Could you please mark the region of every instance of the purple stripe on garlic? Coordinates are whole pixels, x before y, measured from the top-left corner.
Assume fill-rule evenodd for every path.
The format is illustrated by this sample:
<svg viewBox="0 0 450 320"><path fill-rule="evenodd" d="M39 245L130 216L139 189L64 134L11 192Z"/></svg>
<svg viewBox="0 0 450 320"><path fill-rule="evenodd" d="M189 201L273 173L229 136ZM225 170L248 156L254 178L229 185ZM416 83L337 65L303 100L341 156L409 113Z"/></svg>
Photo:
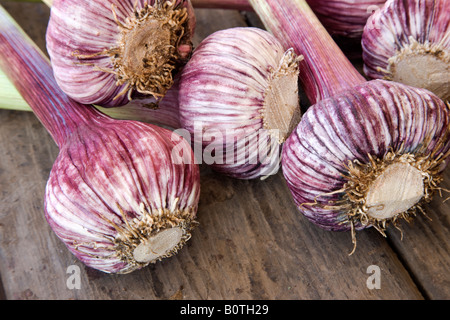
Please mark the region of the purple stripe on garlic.
<svg viewBox="0 0 450 320"><path fill-rule="evenodd" d="M375 13L369 20L365 28L362 39L364 66L364 70L367 76L374 79L387 79L430 90L444 100L448 100L450 96L450 2L446 0L415 0L407 1L389 0L383 8Z"/></svg>
<svg viewBox="0 0 450 320"><path fill-rule="evenodd" d="M162 98L173 83L173 78L189 56L192 47L191 42L195 26L195 17L189 0L168 1L164 0L143 1L127 0L123 1L113 0L82 0L78 1L54 0L52 6L46 39L48 52L50 56L56 80L64 92L76 101L87 104L96 104L104 107L121 106L130 101L136 93Z"/></svg>
<svg viewBox="0 0 450 320"><path fill-rule="evenodd" d="M180 85L179 105L181 125L193 136L193 142L204 147L202 151L215 149L213 153L222 152L211 165L213 169L237 178L249 179L263 176L276 172L279 166L280 145L299 121L300 113L298 90L298 63L300 59L292 50L285 51L277 40L269 32L256 28L233 28L218 31L204 39L195 51L183 70ZM269 156L252 157L244 155L246 147L252 155L267 147ZM231 150L232 157L226 157L225 150ZM245 158L242 162L229 159Z"/></svg>

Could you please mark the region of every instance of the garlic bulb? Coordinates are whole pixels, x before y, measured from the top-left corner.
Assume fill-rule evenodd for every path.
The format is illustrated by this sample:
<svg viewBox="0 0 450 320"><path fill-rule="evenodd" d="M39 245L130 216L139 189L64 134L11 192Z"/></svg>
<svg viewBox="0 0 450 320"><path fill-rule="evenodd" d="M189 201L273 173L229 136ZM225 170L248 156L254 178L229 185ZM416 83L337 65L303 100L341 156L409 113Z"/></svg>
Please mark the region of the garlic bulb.
<svg viewBox="0 0 450 320"><path fill-rule="evenodd" d="M324 229L342 231L360 229L372 226L384 234L385 227L391 222L395 224L401 218L407 219L418 211L423 211L421 206L432 198L442 179L441 174L450 159L450 111L441 100L426 90L382 80L374 80L357 86L334 97L322 100L307 110L297 128L284 144L282 159L283 172L294 199L300 210L306 217Z"/></svg>
<svg viewBox="0 0 450 320"><path fill-rule="evenodd" d="M430 90L444 100L450 99L450 0L421 0L401 1L389 0L385 6L371 17L366 25L362 39L364 66L364 71L368 77L375 79L387 79Z"/></svg>
<svg viewBox="0 0 450 320"><path fill-rule="evenodd" d="M184 146L184 150L189 150L190 146L181 137L178 141L175 134L168 130L140 122L111 120L99 117L87 126L83 125L73 132L61 146L59 155L54 164L48 180L45 195L45 216L52 229L74 255L88 266L110 273L127 273L174 254L179 250L190 237L192 228L196 225L195 219L199 196L199 167L193 163L193 153L190 162L185 164L171 152L176 147Z"/></svg>
<svg viewBox="0 0 450 320"><path fill-rule="evenodd" d="M298 89L299 58L290 50L285 51L277 40L269 32L256 28L238 28L216 31L202 41L183 70L180 83L179 105L180 119L183 128L189 132L195 144L201 146L203 162L210 164L213 169L236 178L249 179L272 174L279 168L280 145L298 122L300 117Z"/></svg>
<svg viewBox="0 0 450 320"><path fill-rule="evenodd" d="M153 125L131 120L115 120L101 113L94 107L78 103L63 93L56 82L49 62L36 46L18 27L4 9L0 6L0 66L11 80L55 141L60 150L50 173L45 192L45 216L52 229L74 255L88 266L109 273L127 273L174 254L179 250L190 237L192 228L197 224L195 220L199 199L200 177L191 146L181 137L169 130Z"/></svg>
<svg viewBox="0 0 450 320"><path fill-rule="evenodd" d="M46 35L47 49L50 56L56 80L63 91L76 101L87 104L95 104L106 107L125 105L134 97L145 95L161 98L172 85L174 76L189 57L192 49L191 41L195 25L195 17L189 0L144 0L82 0L76 1L56 0L52 3L51 14Z"/></svg>

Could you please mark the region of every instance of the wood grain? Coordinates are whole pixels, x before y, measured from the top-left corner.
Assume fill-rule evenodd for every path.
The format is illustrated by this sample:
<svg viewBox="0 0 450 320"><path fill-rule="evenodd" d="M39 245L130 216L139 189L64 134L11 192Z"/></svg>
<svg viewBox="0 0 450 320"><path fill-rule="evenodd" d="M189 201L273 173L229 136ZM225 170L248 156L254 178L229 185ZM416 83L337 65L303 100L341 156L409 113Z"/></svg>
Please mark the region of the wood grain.
<svg viewBox="0 0 450 320"><path fill-rule="evenodd" d="M110 275L85 267L69 253L62 242L55 236L45 220L42 206L45 184L58 150L48 134L32 113L0 110L0 146L1 150L0 177L0 272L4 298L9 299L203 299L428 299L449 299L449 241L448 237L450 202L437 197L427 208L432 221L420 215L411 224L404 227L404 237L401 241L396 230L389 230L388 240L372 229L357 233L358 246L354 255L348 256L352 248L350 233L326 232L311 223L298 213L281 173L264 180L244 181L223 177L203 165L201 169L201 196L198 214L200 224L185 248L175 256L128 275ZM0 1L40 46L45 47L44 36L48 9L42 4L20 4ZM253 21L237 11L196 9L198 24L195 45L213 31L236 26L246 26ZM81 288L72 290L67 287L67 268L73 264L81 268ZM366 284L369 275L367 267L377 265L381 271L381 289L369 289ZM449 188L450 175L447 168L444 187Z"/></svg>

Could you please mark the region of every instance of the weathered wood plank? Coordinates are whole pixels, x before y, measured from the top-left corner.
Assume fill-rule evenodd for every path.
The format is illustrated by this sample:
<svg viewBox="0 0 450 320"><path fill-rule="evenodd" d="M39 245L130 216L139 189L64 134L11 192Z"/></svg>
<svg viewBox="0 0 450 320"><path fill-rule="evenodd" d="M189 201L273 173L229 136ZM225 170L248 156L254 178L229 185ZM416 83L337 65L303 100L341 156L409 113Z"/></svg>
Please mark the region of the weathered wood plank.
<svg viewBox="0 0 450 320"><path fill-rule="evenodd" d="M390 244L373 229L358 233L358 249L350 258L347 254L351 249L350 234L326 232L313 225L298 213L280 173L264 181L238 181L212 172L206 167L202 167L202 195L198 214L200 224L189 243L178 255L128 275L108 275L85 267L71 255L59 239L54 235L44 219L42 205L43 193L47 177L58 152L57 147L32 113L1 110L0 115L0 147L2 151L0 167L0 274L7 299L276 299L419 299L424 298L413 280L423 281L416 276L412 279ZM195 44L213 31L228 27L246 25L239 12L197 10L198 27ZM46 9L38 4L8 4L7 8L24 28L36 39L42 39ZM381 271L381 290L369 289L366 284L367 267L377 265ZM66 285L68 275L66 271L71 264L81 268L81 289L70 290ZM440 277L448 279L447 273L439 273ZM36 14L36 6L45 13ZM426 286L420 281L420 288Z"/></svg>

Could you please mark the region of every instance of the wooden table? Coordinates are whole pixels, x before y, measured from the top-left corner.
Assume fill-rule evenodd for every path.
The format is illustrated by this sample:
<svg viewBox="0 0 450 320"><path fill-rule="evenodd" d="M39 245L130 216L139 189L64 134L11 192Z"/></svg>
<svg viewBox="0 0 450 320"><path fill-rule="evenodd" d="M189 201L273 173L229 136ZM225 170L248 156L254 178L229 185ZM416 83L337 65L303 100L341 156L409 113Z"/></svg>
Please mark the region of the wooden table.
<svg viewBox="0 0 450 320"><path fill-rule="evenodd" d="M370 229L357 233L358 242L357 251L351 256L347 256L352 247L350 234L324 231L309 222L297 211L281 173L262 181L241 181L221 176L202 166L202 187L198 216L200 224L190 241L177 255L127 275L106 274L83 266L53 233L45 220L43 212L43 196L45 184L58 150L52 139L34 115L30 112L0 110L0 148L1 152L0 175L0 298L15 299L254 299L450 299L450 254L449 225L450 201L443 202L448 195L438 196L426 207L428 218L420 214L410 224L402 223L403 241L395 228L388 229L388 238L383 238L377 231ZM195 44L214 31L225 28L251 25L262 27L254 14L217 10L196 10L198 22ZM41 47L45 49L44 34L50 10L43 4L0 2ZM70 265L77 265L81 271L80 289L70 289L67 285ZM369 286L378 269L380 278L380 289ZM450 169L446 169L444 187L450 190ZM359 54L353 61L360 66Z"/></svg>

